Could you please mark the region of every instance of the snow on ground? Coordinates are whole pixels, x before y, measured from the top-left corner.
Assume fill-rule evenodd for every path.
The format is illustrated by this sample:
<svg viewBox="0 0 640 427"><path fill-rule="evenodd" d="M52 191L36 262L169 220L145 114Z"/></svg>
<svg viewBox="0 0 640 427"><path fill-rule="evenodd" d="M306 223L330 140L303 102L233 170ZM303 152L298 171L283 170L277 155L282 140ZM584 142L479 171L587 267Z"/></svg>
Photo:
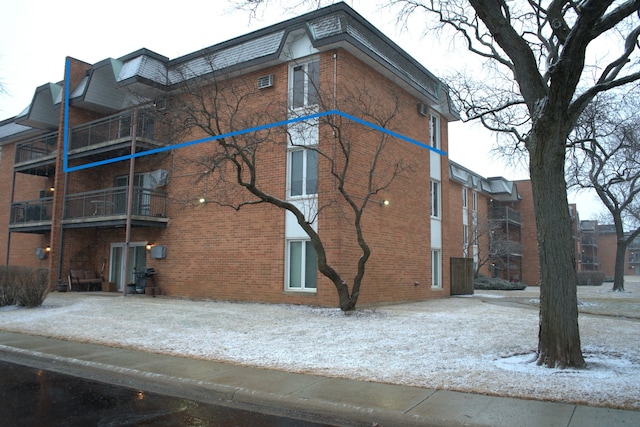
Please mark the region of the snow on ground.
<svg viewBox="0 0 640 427"><path fill-rule="evenodd" d="M365 309L346 316L336 309L299 306L201 301L94 293L52 293L41 307L31 309L8 307L0 309L0 330L11 331L189 357L297 372L406 385L633 409L640 408L640 283L625 283L626 293L609 292L611 285L578 288L582 311L600 307L597 313L580 316L582 346L588 365L584 370L556 370L537 366L533 360L537 345L538 313L535 302L540 290L530 287L523 291L484 291L471 297L443 299ZM624 305L624 318L616 310L620 303Z"/></svg>

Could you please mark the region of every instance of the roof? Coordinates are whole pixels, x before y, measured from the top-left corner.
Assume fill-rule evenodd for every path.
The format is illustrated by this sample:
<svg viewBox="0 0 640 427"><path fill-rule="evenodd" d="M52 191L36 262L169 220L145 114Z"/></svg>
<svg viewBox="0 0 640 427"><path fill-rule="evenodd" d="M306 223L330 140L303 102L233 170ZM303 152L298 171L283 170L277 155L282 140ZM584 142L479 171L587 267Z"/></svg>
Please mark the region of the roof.
<svg viewBox="0 0 640 427"><path fill-rule="evenodd" d="M459 114L452 106L447 86L418 62L345 3L341 2L200 50L172 60L147 49L141 49L116 59L108 58L91 66L82 80L71 90L70 99L73 105L101 113L109 114L131 107L139 102L139 96L133 97L132 92L152 100L188 80L213 73L242 73L289 61L286 52L288 36L302 32L307 35L313 47L319 52L339 48L346 50L387 76L394 79L398 84L450 120L459 120ZM61 102L61 84L49 83L38 88L27 113L21 120L23 124L48 129L56 126Z"/></svg>
<svg viewBox="0 0 640 427"><path fill-rule="evenodd" d="M484 193L490 195L496 200L501 201L519 201L521 198L515 183L502 177L495 177L485 178L478 174L453 161L449 160L449 175L452 180L460 183L468 187Z"/></svg>

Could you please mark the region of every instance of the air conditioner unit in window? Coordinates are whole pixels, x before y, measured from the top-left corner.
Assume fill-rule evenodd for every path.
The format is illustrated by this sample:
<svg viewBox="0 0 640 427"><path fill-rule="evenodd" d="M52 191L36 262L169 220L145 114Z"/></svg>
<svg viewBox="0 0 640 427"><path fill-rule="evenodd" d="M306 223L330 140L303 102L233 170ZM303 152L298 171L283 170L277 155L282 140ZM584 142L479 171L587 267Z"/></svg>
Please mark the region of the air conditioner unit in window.
<svg viewBox="0 0 640 427"><path fill-rule="evenodd" d="M429 115L429 109L427 105L423 103L418 103L417 105L418 109L418 113L423 116L425 116L425 117Z"/></svg>
<svg viewBox="0 0 640 427"><path fill-rule="evenodd" d="M161 98L154 101L154 105L158 111L162 111L166 109L166 100L163 98Z"/></svg>
<svg viewBox="0 0 640 427"><path fill-rule="evenodd" d="M269 75L263 76L258 78L258 89L263 89L268 88L273 86L273 73Z"/></svg>

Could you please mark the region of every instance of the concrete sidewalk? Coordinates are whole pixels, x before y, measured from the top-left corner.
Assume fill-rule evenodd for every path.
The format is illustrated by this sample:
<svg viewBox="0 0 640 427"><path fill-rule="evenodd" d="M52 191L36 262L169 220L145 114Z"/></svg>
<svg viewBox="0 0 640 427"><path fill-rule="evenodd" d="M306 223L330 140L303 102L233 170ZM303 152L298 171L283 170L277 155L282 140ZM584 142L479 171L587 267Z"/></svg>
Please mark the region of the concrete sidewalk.
<svg viewBox="0 0 640 427"><path fill-rule="evenodd" d="M568 404L526 400L350 380L292 373L233 365L53 339L42 337L0 331L0 360L63 373L85 378L208 403L219 404L284 416L303 417L311 421L350 426L554 426L587 427L640 425L640 411L629 411Z"/></svg>

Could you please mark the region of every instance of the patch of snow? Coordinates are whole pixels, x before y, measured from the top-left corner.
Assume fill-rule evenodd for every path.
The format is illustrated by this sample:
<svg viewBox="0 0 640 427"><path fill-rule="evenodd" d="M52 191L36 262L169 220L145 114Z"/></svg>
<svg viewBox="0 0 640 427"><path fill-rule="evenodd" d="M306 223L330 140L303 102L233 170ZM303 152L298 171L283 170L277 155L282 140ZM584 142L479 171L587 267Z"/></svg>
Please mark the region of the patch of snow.
<svg viewBox="0 0 640 427"><path fill-rule="evenodd" d="M558 370L537 366L534 359L539 321L538 312L524 306L487 304L479 298L452 298L386 306L345 315L338 309L301 306L204 301L164 298L105 296L74 293L51 293L41 308L29 309L13 307L0 309L0 330L41 335L50 337L188 357L290 371L422 387L446 389L527 398L583 403L640 410L640 353L637 321L604 316L579 316L581 340L588 367L584 370ZM538 290L509 291L508 296L529 300L536 297ZM640 282L624 298L625 304L639 302ZM622 298L615 292L595 295L599 301L606 295L614 295L611 300ZM505 293L485 291L488 297L501 297ZM587 302L593 293L582 294L578 297Z"/></svg>

